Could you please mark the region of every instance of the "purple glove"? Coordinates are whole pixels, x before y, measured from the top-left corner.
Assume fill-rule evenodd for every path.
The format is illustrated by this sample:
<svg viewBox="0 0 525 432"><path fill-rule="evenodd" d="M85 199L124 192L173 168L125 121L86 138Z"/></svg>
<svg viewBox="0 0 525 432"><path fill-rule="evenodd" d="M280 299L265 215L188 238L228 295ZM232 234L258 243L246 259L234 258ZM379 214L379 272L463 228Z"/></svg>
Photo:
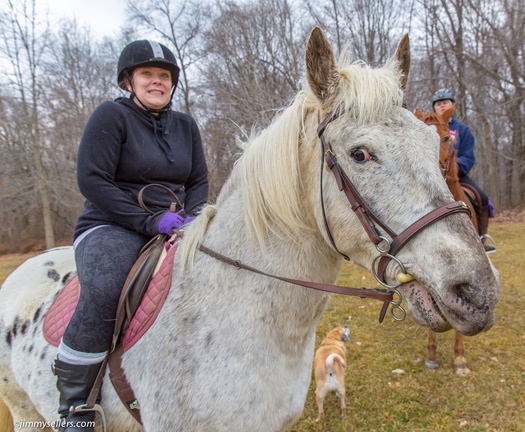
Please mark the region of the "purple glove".
<svg viewBox="0 0 525 432"><path fill-rule="evenodd" d="M194 219L195 218L191 216L187 216L184 220L183 225L185 226L192 222Z"/></svg>
<svg viewBox="0 0 525 432"><path fill-rule="evenodd" d="M494 213L495 210L493 202L490 199L488 202L488 208L489 218L494 218L495 214ZM185 222L186 224L186 221Z"/></svg>
<svg viewBox="0 0 525 432"><path fill-rule="evenodd" d="M184 224L185 218L179 213L167 212L160 220L158 224L158 232L169 235L173 235L173 229L178 229Z"/></svg>

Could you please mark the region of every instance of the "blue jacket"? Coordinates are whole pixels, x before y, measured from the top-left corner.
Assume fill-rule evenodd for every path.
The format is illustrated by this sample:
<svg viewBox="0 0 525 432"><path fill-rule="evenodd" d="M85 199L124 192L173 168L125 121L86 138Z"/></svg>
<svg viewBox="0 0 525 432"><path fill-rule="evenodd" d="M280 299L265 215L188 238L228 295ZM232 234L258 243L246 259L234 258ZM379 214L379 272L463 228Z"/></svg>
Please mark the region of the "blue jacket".
<svg viewBox="0 0 525 432"><path fill-rule="evenodd" d="M474 165L475 163L475 156L474 152L475 144L475 139L468 126L460 122L454 118L452 118L449 123L449 128L451 132L451 136L455 136L455 142L454 147L457 151L458 173L460 177L467 175Z"/></svg>

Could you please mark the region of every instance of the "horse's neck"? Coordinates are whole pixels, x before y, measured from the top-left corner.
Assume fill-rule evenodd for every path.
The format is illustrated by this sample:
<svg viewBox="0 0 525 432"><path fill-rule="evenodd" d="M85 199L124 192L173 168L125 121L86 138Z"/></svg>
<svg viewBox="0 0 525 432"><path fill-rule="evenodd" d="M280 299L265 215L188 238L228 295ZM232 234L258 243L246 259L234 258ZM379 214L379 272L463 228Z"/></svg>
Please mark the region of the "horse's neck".
<svg viewBox="0 0 525 432"><path fill-rule="evenodd" d="M219 209L205 236L204 243L209 244L223 251L222 253L234 259L238 259L253 267L262 267L263 271L297 279L313 280L325 283L333 283L337 277L341 261L332 251L317 231L307 232L299 239L293 240L283 235L276 234L269 229L267 233L265 245L259 245L256 240L252 238L242 212L238 211L238 204L240 200L240 196L236 191Z"/></svg>
<svg viewBox="0 0 525 432"><path fill-rule="evenodd" d="M265 325L257 331L264 334L268 344L276 347L284 355L294 358L301 357L312 348L316 327L326 306L329 295L323 292L288 283L221 263L211 263L200 252L196 257L206 259L206 272L204 281L195 289L206 291L200 285L205 286L209 278L222 283L212 288L220 298L212 296L208 292L201 294L204 302L213 297L215 311L222 308L222 313L239 314L245 326L255 327L260 317L264 317ZM232 259L271 275L324 283L335 283L341 262L333 253L323 253L326 248L315 235L305 235L301 242L296 242L280 237L269 231L264 249L252 238L242 213L239 209L240 196L235 192L231 198L221 204L203 239L203 245ZM212 267L217 275L209 275ZM242 302L242 313L237 310ZM228 290L224 291L224 283L228 286ZM240 300L239 292L243 293Z"/></svg>
<svg viewBox="0 0 525 432"><path fill-rule="evenodd" d="M447 185L455 200L463 202L468 205L471 211L471 215L474 225L477 230L477 222L474 210L470 201L468 197L463 189L459 180L458 168L457 163L457 155L454 150L450 159L448 172L446 178Z"/></svg>
<svg viewBox="0 0 525 432"><path fill-rule="evenodd" d="M458 169L457 162L457 156L455 151L451 151L451 156L448 162L448 169L446 177L447 184L451 192L456 200L464 200L465 195L461 188L459 181Z"/></svg>

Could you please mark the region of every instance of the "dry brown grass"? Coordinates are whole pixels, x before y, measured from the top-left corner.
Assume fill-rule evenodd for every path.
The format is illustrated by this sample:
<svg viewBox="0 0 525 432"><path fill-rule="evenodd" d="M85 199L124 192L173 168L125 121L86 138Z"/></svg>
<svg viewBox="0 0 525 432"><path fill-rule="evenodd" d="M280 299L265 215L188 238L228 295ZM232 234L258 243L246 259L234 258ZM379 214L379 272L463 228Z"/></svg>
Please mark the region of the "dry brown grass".
<svg viewBox="0 0 525 432"><path fill-rule="evenodd" d="M340 419L339 401L331 394L325 401L325 420L319 424L315 422L317 411L314 393L315 383L312 381L303 415L291 432L318 431L409 432L456 432L460 430L471 432L517 432L525 429L525 359L523 355L525 342L525 319L523 315L525 295L525 271L523 245L525 237L525 222L513 222L491 223L490 231L497 243L498 250L491 258L501 274L501 298L496 309L497 323L489 332L466 339L466 354L472 373L464 377L455 375L453 369L453 332L438 335L438 352L441 368L433 373L423 367L427 332L409 319L400 323L387 318L381 326L377 321L380 305L377 301L335 295L319 326L317 340L318 345L329 330L337 325L348 325L351 329L351 339L348 344L347 397L347 418ZM340 283L349 286L374 286L372 276L359 268L345 264L340 275ZM0 258L0 282L17 265L35 253L24 255L9 255ZM405 372L400 375L392 374L394 369L401 369Z"/></svg>
<svg viewBox="0 0 525 432"><path fill-rule="evenodd" d="M18 254L9 254L0 256L0 284L3 283L6 278L15 268L21 264L26 260L31 257L37 254L39 252L30 252L32 253Z"/></svg>

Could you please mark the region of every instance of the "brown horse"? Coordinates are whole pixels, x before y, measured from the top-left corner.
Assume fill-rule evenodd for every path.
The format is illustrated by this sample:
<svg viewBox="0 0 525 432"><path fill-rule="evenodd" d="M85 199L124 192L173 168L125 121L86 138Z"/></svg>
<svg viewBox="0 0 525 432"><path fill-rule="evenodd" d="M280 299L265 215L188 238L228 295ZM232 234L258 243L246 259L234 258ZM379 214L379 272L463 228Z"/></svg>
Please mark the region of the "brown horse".
<svg viewBox="0 0 525 432"><path fill-rule="evenodd" d="M454 144L451 138L448 124L453 115L455 108L455 103L442 114L436 112L424 113L416 108L415 113L416 117L428 125L434 126L440 137L440 142L439 161L442 173L451 192L455 199L466 203L469 207L471 211L471 219L477 231L479 232L476 213L468 196L470 189L465 190L465 186L459 182L459 178L457 162L457 153L454 148Z"/></svg>
<svg viewBox="0 0 525 432"><path fill-rule="evenodd" d="M471 219L477 232L478 230L478 225L476 213L465 191L459 181L457 162L457 154L454 148L454 144L451 139L448 124L454 113L455 104L442 114L436 112L424 113L417 109L415 111L415 116L426 124L434 127L439 135L440 140L439 163L444 177L451 192L455 199L464 202L469 206L471 213ZM455 336L454 353L455 357L454 364L454 369L457 374L464 375L470 373L464 353L464 336L456 331ZM439 366L437 359L437 342L435 333L429 329L425 362L425 367L429 369L437 369Z"/></svg>

